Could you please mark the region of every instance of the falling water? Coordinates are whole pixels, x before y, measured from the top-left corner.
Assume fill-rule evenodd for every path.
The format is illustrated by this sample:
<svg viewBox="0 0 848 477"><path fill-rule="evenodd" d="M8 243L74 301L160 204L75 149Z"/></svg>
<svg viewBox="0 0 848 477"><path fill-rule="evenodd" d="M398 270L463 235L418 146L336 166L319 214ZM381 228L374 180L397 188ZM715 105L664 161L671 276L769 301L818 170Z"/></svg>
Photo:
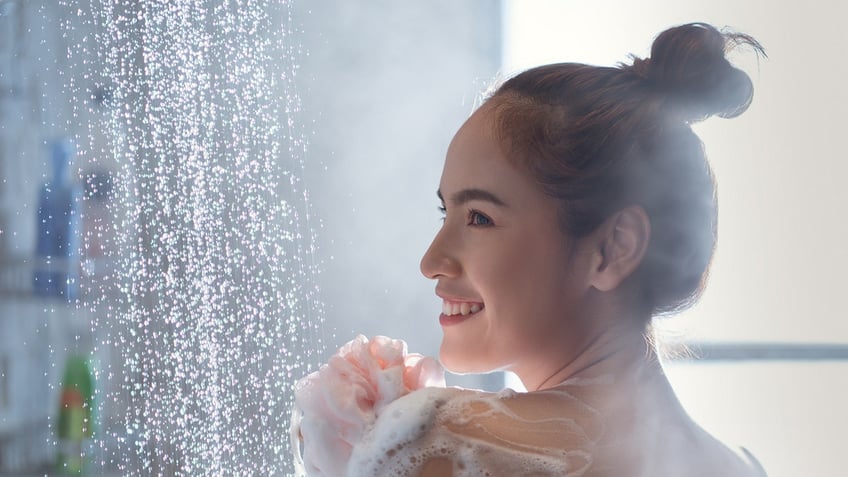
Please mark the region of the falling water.
<svg viewBox="0 0 848 477"><path fill-rule="evenodd" d="M108 271L89 281L86 306L92 309L98 392L97 465L124 475L283 475L290 471L287 428L293 379L305 374L323 350L320 330L322 311L316 295L313 233L306 188L302 178L306 143L298 122L299 101L295 87L299 50L288 3L271 0L147 0L135 2L90 0L90 4L65 0L62 4L76 13L67 26L80 40L70 55L89 59L84 79L69 80L71 90L84 91L98 83L100 114L92 101L79 101L80 116L102 114L103 143L80 138L82 150L112 158L116 166L115 192L109 209L114 220L114 243L107 254ZM95 233L108 235L103 224Z"/></svg>

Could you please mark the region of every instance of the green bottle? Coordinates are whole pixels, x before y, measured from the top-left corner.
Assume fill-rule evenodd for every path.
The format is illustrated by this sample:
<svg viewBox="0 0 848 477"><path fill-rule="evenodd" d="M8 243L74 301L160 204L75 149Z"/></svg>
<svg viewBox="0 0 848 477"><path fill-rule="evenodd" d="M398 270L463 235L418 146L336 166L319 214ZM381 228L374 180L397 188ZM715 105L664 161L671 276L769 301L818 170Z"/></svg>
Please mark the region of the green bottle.
<svg viewBox="0 0 848 477"><path fill-rule="evenodd" d="M93 431L92 411L93 407L93 381L87 360L83 356L76 355L69 357L66 363L60 398L60 405L57 429L57 435L59 443L57 467L60 475L82 475L85 465L84 442L92 437Z"/></svg>

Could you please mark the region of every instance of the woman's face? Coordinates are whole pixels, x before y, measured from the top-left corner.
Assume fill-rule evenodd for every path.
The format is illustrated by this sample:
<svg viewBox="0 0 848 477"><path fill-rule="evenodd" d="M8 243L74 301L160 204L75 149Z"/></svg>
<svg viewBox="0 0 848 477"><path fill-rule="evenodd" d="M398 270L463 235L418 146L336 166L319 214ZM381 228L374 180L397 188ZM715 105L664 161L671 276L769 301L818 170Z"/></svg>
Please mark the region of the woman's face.
<svg viewBox="0 0 848 477"><path fill-rule="evenodd" d="M521 376L562 357L580 331L579 319L588 287L589 256L580 249L580 243L565 236L559 226L556 202L545 194L529 175L508 162L492 133L489 118L490 106L484 105L461 127L449 147L439 189L445 212L444 223L421 261L422 274L437 281L436 294L443 299L443 311L439 318L444 333L440 354L443 364L453 372L484 372L499 369L513 370Z"/></svg>

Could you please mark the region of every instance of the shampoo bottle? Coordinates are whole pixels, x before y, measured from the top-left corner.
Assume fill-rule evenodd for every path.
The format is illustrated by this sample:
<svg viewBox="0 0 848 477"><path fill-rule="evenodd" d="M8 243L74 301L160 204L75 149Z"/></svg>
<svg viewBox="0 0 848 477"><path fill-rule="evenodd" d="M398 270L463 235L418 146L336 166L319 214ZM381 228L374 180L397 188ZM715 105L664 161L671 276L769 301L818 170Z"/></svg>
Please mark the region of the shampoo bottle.
<svg viewBox="0 0 848 477"><path fill-rule="evenodd" d="M62 384L58 420L56 428L58 441L57 469L61 475L83 475L87 463L86 442L93 436L94 382L87 359L79 355L72 355L67 360Z"/></svg>
<svg viewBox="0 0 848 477"><path fill-rule="evenodd" d="M60 139L53 142L50 147L53 171L53 179L42 186L39 199L38 216L38 229L34 283L34 290L37 295L46 296L61 297L69 301L77 298L78 292L80 233L80 204L82 193L80 185L67 179L67 171L73 159L73 147L69 141Z"/></svg>

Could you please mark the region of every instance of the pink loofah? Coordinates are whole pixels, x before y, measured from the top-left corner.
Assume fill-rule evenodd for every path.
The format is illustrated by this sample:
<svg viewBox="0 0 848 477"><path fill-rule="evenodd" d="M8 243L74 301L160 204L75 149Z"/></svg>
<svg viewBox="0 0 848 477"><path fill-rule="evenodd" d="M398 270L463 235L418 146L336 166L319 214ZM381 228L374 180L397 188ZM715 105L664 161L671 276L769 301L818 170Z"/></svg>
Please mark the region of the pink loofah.
<svg viewBox="0 0 848 477"><path fill-rule="evenodd" d="M370 340L360 335L343 346L317 371L298 381L295 387L295 407L292 418L292 433L297 471L300 475L337 477L345 475L352 449L376 419L384 407L396 399L418 389L435 386L445 387L444 372L437 360L417 354L408 354L406 342L378 335ZM302 457L299 448L301 439L303 443Z"/></svg>

